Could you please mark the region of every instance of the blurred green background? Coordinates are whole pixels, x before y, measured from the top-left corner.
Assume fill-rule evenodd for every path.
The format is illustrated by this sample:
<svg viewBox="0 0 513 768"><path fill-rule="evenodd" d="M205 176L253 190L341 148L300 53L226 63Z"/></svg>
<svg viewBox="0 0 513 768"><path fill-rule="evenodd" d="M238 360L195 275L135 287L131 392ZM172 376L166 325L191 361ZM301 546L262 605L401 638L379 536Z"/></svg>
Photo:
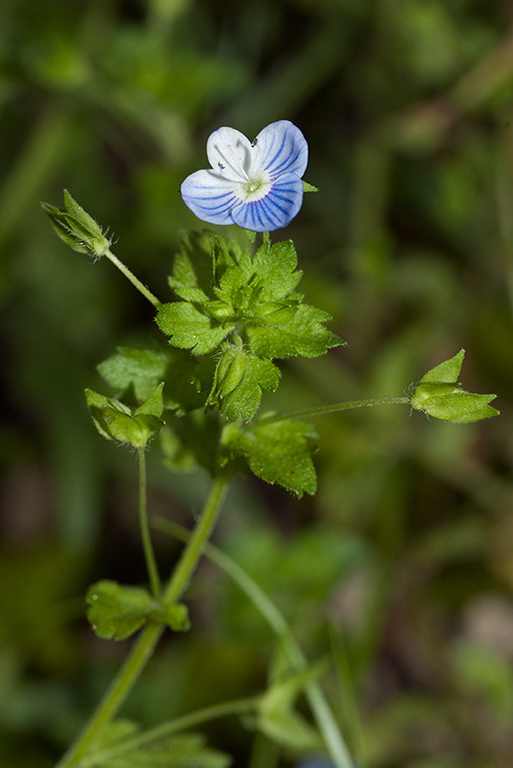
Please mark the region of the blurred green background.
<svg viewBox="0 0 513 768"><path fill-rule="evenodd" d="M321 191L306 197L300 216L279 237L294 237L308 301L333 313L332 328L350 343L320 360L289 361L272 407L287 410L358 398L400 394L429 368L466 348L462 380L469 391L497 392L500 417L473 425L453 427L398 406L353 412L320 419L319 494L299 501L254 479L235 483L215 539L261 583L286 614L310 658L332 653L337 671L325 684L351 747L368 768L510 768L513 763L513 353L513 5L507 0L4 0L0 5L0 275L2 382L0 562L0 768L51 767L94 706L130 646L97 640L83 620L85 588L99 577L137 584L145 579L137 527L135 457L100 439L84 407L83 388L105 389L94 368L120 344L151 346L161 342L150 307L111 265L71 252L57 240L39 206L40 199L61 206L63 186L118 239L114 251L161 298L181 229L202 227L178 196L181 179L205 164L205 138L220 125L232 125L252 137L269 122L287 117L301 128L311 147L306 179ZM218 700L255 693L265 686L267 660L274 647L269 631L227 578L205 562L189 592L194 631L163 645L123 712L148 725ZM150 510L190 526L209 485L204 475L173 476L150 454ZM212 745L235 755L234 766L291 766L297 755L276 755L233 720L207 728ZM163 574L179 552L177 543L160 534L156 543Z"/></svg>

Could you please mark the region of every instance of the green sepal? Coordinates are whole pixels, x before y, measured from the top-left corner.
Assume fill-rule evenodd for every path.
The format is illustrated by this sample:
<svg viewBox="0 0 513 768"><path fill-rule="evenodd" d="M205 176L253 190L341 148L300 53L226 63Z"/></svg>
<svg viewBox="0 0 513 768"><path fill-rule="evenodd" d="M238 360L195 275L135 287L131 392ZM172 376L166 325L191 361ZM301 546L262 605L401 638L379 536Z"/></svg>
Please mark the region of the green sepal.
<svg viewBox="0 0 513 768"><path fill-rule="evenodd" d="M317 187L314 186L303 180L303 190L305 193L310 192L315 192L319 191Z"/></svg>
<svg viewBox="0 0 513 768"><path fill-rule="evenodd" d="M160 431L163 425L161 417L163 410L163 383L161 383L153 393L133 414L128 406L115 399L106 397L89 389L85 389L86 402L95 426L101 435L109 440L113 440L139 448L144 448L151 437Z"/></svg>
<svg viewBox="0 0 513 768"><path fill-rule="evenodd" d="M231 422L240 417L246 422L251 420L257 411L261 401L263 390L274 392L278 388L281 373L271 361L259 357L243 349L239 339L239 344L233 345L226 342L223 346L223 353L217 365L212 389L206 404L218 405L221 411Z"/></svg>
<svg viewBox="0 0 513 768"><path fill-rule="evenodd" d="M154 599L146 590L138 587L123 586L114 581L103 580L92 585L87 592L86 601L88 605L87 618L96 634L104 639L122 640L128 638L150 620L165 624L175 631L187 631L190 627L187 609L183 604L174 604L167 606Z"/></svg>
<svg viewBox="0 0 513 768"><path fill-rule="evenodd" d="M104 255L110 248L110 240L105 237L99 225L73 198L68 191L64 189L64 208L60 209L46 203L41 203L43 209L48 216L53 227L60 239L74 250L81 253L87 253L96 257Z"/></svg>
<svg viewBox="0 0 513 768"><path fill-rule="evenodd" d="M304 492L313 495L316 491L316 473L311 454L317 450L318 436L312 424L290 420L283 420L266 425L264 421L245 430L234 424L227 425L223 430L222 441L226 461L234 460L242 456L253 473L269 484L277 483L301 498Z"/></svg>
<svg viewBox="0 0 513 768"><path fill-rule="evenodd" d="M452 358L443 362L426 373L418 384L410 401L412 408L422 411L435 418L454 423L469 423L500 414L498 410L488 404L497 397L493 394L474 394L461 389L457 380L460 373L465 353L463 349Z"/></svg>
<svg viewBox="0 0 513 768"><path fill-rule="evenodd" d="M421 378L420 383L449 383L456 384L461 371L462 366L465 354L465 350L461 349L456 355L431 369Z"/></svg>

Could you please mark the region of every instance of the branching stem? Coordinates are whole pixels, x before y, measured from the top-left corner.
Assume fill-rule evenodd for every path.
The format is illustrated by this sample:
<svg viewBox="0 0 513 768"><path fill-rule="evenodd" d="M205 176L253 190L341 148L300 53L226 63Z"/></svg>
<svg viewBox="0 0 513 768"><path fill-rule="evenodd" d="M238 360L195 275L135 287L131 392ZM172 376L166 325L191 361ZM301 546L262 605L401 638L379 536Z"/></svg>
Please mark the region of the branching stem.
<svg viewBox="0 0 513 768"><path fill-rule="evenodd" d="M79 765L103 730L115 717L150 658L164 630L164 625L151 622L142 631L131 652L82 733L57 765L57 768L69 768ZM178 601L185 590L201 556L205 544L216 522L227 488L228 476L221 476L215 479L210 493L202 513L197 523L163 594L164 601L169 604Z"/></svg>

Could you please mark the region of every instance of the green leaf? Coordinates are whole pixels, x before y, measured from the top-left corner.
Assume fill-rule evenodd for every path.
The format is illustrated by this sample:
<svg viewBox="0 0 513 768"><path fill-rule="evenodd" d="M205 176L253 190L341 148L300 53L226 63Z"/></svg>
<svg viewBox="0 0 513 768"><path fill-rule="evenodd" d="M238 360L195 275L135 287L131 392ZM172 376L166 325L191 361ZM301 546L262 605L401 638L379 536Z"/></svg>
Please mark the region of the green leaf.
<svg viewBox="0 0 513 768"><path fill-rule="evenodd" d="M222 412L229 420L234 421L241 416L244 421L252 420L260 404L262 396L262 390L275 391L279 385L280 371L273 363L243 350L241 345L236 346L225 343L223 354L217 365L213 387L207 402L219 406Z"/></svg>
<svg viewBox="0 0 513 768"><path fill-rule="evenodd" d="M303 273L296 270L297 264L297 256L293 242L289 240L270 245L267 241L259 248L254 257L253 264L255 275L259 282L259 301L277 301L287 296L295 289L301 278Z"/></svg>
<svg viewBox="0 0 513 768"><path fill-rule="evenodd" d="M59 237L74 250L81 253L87 253L96 257L104 255L110 248L110 241L104 236L100 227L94 219L74 200L67 190L64 190L64 209L59 209L46 203L41 203L43 210L48 216L53 227Z"/></svg>
<svg viewBox="0 0 513 768"><path fill-rule="evenodd" d="M135 349L128 347L119 347L116 355L105 360L98 366L98 370L105 380L118 391L117 398L132 392L138 403L149 398L161 381L165 379L164 400L164 408L174 410L180 415L203 406L211 388L216 363L213 359L200 360L184 350L171 348L165 351Z"/></svg>
<svg viewBox="0 0 513 768"><path fill-rule="evenodd" d="M197 355L206 354L215 350L218 346L235 327L235 323L229 321L222 324L193 305L186 302L176 302L162 305L159 309L156 320L159 327L164 333L170 337L169 343L182 349L190 349Z"/></svg>
<svg viewBox="0 0 513 768"><path fill-rule="evenodd" d="M98 367L98 371L105 380L120 393L125 393L132 387L136 400L141 401L146 400L155 390L159 383L164 380L170 360L169 355L163 352L155 350L143 350L126 347L118 347L117 353L103 361Z"/></svg>
<svg viewBox="0 0 513 768"><path fill-rule="evenodd" d="M174 631L180 632L187 631L190 627L188 611L185 605L179 604L166 605L157 601L143 588L123 586L114 581L104 580L90 586L85 599L88 605L87 617L93 629L98 636L104 639L124 640L133 634L149 620L156 621L167 625Z"/></svg>
<svg viewBox="0 0 513 768"><path fill-rule="evenodd" d="M345 344L339 337L324 327L323 323L331 320L331 316L325 312L305 304L276 309L263 318L259 318L260 324L248 328L247 332L250 348L257 355L268 358L284 358L293 356L314 357L323 355L331 348Z"/></svg>
<svg viewBox="0 0 513 768"><path fill-rule="evenodd" d="M300 497L306 492L313 495L316 490L316 473L311 454L317 449L317 434L312 424L289 420L285 420L266 425L265 421L261 424L250 427L245 431L238 428L235 424L227 425L223 432L223 444L229 458L234 458L238 455L244 457L253 473L270 484L277 483Z"/></svg>
<svg viewBox="0 0 513 768"><path fill-rule="evenodd" d="M163 384L161 383L150 398L133 414L129 408L118 400L106 397L89 389L85 389L86 402L94 423L100 434L108 440L115 440L139 448L145 447L149 439L161 429L163 423L160 417L163 407L162 392Z"/></svg>
<svg viewBox="0 0 513 768"><path fill-rule="evenodd" d="M159 607L147 591L141 588L122 586L116 582L104 580L92 585L87 592L86 599L88 606L87 617L96 634L103 639L123 640L129 637L146 623L153 610Z"/></svg>
<svg viewBox="0 0 513 768"><path fill-rule="evenodd" d="M178 297L187 301L200 302L205 301L212 297L211 290L214 275L212 257L214 235L207 231L199 232L187 231L182 234L181 248L175 257L173 265L173 274L168 279L169 284Z"/></svg>
<svg viewBox="0 0 513 768"><path fill-rule="evenodd" d="M302 303L303 295L294 292L303 274L297 270L297 257L293 243L289 240L271 245L266 239L253 258L235 242L204 232L200 234L187 233L183 238L181 251L176 257L170 284L181 301L160 306L156 321L174 347L192 350L196 356L212 352L233 332L248 343L250 351L258 358L269 360L299 355L313 357L325 354L327 350L344 343L323 325L332 318L327 313ZM251 399L256 401L258 389L253 385Z"/></svg>
<svg viewBox="0 0 513 768"><path fill-rule="evenodd" d="M138 724L131 720L122 718L106 724L100 731L97 738L94 743L94 751L102 750L107 747L110 747L116 744L120 744L136 734L140 730Z"/></svg>
<svg viewBox="0 0 513 768"><path fill-rule="evenodd" d="M199 734L182 734L169 737L151 740L144 740L145 732L135 734L135 739L129 732L126 737L108 742L97 742L87 756L87 765L91 768L192 768L228 768L231 762L231 758L223 753L205 746L205 739ZM117 720L112 725L116 726Z"/></svg>
<svg viewBox="0 0 513 768"><path fill-rule="evenodd" d="M462 365L465 353L463 349L456 355L432 369L422 377L410 401L412 408L422 411L435 418L455 423L469 423L500 414L498 410L488 404L497 397L492 394L474 394L461 389L457 381Z"/></svg>
<svg viewBox="0 0 513 768"><path fill-rule="evenodd" d="M239 264L243 258L248 257L248 252L243 250L235 240L227 238L223 238L217 235L212 235L212 254L214 269L214 278L215 284L219 285L225 272L230 269Z"/></svg>

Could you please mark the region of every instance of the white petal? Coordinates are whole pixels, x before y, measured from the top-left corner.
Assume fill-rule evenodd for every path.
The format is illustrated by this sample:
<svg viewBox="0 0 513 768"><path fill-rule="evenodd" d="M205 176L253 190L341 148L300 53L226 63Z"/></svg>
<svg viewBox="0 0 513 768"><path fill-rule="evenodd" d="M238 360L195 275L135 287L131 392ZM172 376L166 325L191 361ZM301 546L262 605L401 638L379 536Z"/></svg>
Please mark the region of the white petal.
<svg viewBox="0 0 513 768"><path fill-rule="evenodd" d="M272 231L285 226L296 216L301 207L303 196L303 185L301 179L294 173L289 173L275 181L271 189L267 195L259 199L246 202L236 205L232 211L232 217L234 222L243 228L254 231Z"/></svg>
<svg viewBox="0 0 513 768"><path fill-rule="evenodd" d="M294 124L287 120L281 120L266 126L258 135L255 141L256 146L261 149L263 166L270 174L274 178L283 173L293 172L301 178L305 172L308 160L308 144L301 131Z"/></svg>
<svg viewBox="0 0 513 768"><path fill-rule="evenodd" d="M262 153L251 145L250 141L241 132L229 127L221 127L212 133L207 142L207 155L212 168L218 173L233 181L247 181L256 165L260 167L258 160Z"/></svg>
<svg viewBox="0 0 513 768"><path fill-rule="evenodd" d="M239 204L242 200L239 183L225 178L212 170L200 170L187 177L181 185L181 194L185 203L198 218L213 224L232 224L231 212L234 206Z"/></svg>

